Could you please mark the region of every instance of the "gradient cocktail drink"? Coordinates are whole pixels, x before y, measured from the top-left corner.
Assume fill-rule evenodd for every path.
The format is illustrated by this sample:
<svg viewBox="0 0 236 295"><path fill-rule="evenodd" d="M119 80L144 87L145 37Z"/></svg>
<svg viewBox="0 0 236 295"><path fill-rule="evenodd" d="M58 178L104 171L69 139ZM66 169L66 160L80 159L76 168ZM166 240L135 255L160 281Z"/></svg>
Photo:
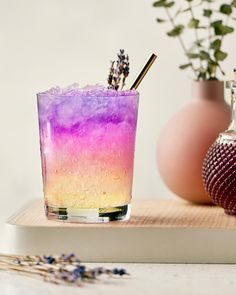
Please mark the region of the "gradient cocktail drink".
<svg viewBox="0 0 236 295"><path fill-rule="evenodd" d="M138 94L135 90L121 91L112 90L98 86L83 88L74 85L65 89L55 88L37 95L39 119L41 154L46 216L50 219L55 219L71 221L105 222L111 220L123 220L129 218L129 205L131 196L135 139L138 105Z"/></svg>

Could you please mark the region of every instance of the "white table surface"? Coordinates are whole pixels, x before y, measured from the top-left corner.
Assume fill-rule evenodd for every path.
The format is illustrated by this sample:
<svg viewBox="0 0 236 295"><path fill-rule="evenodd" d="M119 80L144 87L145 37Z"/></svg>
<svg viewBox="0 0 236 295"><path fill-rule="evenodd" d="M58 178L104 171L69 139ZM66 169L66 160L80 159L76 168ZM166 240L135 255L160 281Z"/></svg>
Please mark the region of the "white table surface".
<svg viewBox="0 0 236 295"><path fill-rule="evenodd" d="M72 295L76 294L91 295L109 294L116 295L126 294L143 295L174 295L178 294L183 295L222 295L224 294L231 295L236 295L236 267L233 265L195 265L139 264L121 264L131 273L131 277L125 278L100 280L95 284L87 284L82 287L76 287L55 285L34 279L4 272L0 272L0 295L47 295L54 294L58 295L65 294ZM112 267L115 265L109 264L103 264L104 266Z"/></svg>

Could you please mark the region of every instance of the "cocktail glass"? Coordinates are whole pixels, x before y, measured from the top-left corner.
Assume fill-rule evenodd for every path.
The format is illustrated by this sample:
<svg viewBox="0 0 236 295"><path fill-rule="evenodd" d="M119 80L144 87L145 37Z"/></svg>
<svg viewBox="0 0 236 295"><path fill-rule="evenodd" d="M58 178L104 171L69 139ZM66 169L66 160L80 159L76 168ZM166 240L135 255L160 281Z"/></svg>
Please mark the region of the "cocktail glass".
<svg viewBox="0 0 236 295"><path fill-rule="evenodd" d="M48 91L37 94L40 137L40 143L45 209L48 219L72 222L106 222L114 220L127 220L130 215L130 206L132 186L135 139L139 96L136 90L118 91L99 86L80 88L77 84L64 89L54 87Z"/></svg>

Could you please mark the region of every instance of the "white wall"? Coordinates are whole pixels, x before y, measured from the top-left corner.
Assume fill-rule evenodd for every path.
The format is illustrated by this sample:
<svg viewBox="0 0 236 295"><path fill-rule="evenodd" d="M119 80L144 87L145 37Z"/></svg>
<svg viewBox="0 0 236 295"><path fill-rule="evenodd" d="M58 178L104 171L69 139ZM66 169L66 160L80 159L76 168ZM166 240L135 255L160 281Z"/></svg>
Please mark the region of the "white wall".
<svg viewBox="0 0 236 295"><path fill-rule="evenodd" d="M175 111L190 100L190 73L180 71L177 66L185 61L181 49L176 41L165 36L165 32L168 27L156 24L157 9L152 8L152 1L142 0L91 0L87 1L83 0L0 0L0 96L1 100L0 115L1 140L0 167L0 183L1 203L5 205L3 210L11 211L10 205L14 208L19 206L29 199L42 196L42 190L37 126L36 93L56 85L65 86L77 81L84 85L88 83L105 83L109 65L109 61L113 58L119 48L123 48L129 53L131 61L130 83L151 52L157 52L159 58L139 88L141 96L137 140L134 187L134 196L138 198L159 197L169 197L170 193L164 186L157 172L155 161L156 140L162 126ZM225 47L230 54L224 66L229 78L232 69L236 64L236 45L235 35L225 39Z"/></svg>

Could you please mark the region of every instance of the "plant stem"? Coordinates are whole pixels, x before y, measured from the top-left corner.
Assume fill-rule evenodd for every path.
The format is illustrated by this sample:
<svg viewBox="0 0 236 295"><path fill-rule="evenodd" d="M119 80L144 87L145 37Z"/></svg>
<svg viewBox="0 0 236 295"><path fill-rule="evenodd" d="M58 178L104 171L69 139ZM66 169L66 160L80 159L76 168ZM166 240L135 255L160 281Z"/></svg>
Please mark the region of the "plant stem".
<svg viewBox="0 0 236 295"><path fill-rule="evenodd" d="M228 14L225 20L225 24L223 25L227 26L228 24L228 20L229 22L230 17ZM221 44L223 40L224 39L225 35L222 35L221 38Z"/></svg>
<svg viewBox="0 0 236 295"><path fill-rule="evenodd" d="M211 14L208 18L208 51L210 54L211 39ZM207 9L210 10L211 10L211 3L209 2L207 2ZM212 76L211 74L213 73L209 73L209 78L213 77ZM206 67L209 68L209 65ZM215 74L214 72L214 76L215 78Z"/></svg>
<svg viewBox="0 0 236 295"><path fill-rule="evenodd" d="M208 18L208 53L210 51L210 47L211 43L210 38L211 40L211 14ZM207 4L208 6L207 7L209 11L211 7L210 8L210 3L208 2Z"/></svg>
<svg viewBox="0 0 236 295"><path fill-rule="evenodd" d="M198 33L196 26L194 29L196 41L197 43L198 54L200 54L200 50L199 45L200 47L200 41ZM195 19L192 7L191 2L189 2L189 7L192 18L193 19ZM202 62L200 58L199 57L200 68L203 68Z"/></svg>
<svg viewBox="0 0 236 295"><path fill-rule="evenodd" d="M225 26L229 25L228 24L229 19L230 21L230 15L227 15L226 19L225 20ZM219 62L218 61L218 66L222 74L223 76L224 74L224 73L221 67ZM223 40L225 36L225 35L222 35L221 38L221 47L222 45Z"/></svg>
<svg viewBox="0 0 236 295"><path fill-rule="evenodd" d="M193 66L191 59L188 57L187 50L183 41L182 37L179 34L178 38L182 48L191 65L190 67L191 67L193 71L196 78L197 78L197 74ZM166 13L168 18L169 18L170 23L172 24L173 28L175 28L175 26L176 26L173 18L169 12L168 8L165 8Z"/></svg>

